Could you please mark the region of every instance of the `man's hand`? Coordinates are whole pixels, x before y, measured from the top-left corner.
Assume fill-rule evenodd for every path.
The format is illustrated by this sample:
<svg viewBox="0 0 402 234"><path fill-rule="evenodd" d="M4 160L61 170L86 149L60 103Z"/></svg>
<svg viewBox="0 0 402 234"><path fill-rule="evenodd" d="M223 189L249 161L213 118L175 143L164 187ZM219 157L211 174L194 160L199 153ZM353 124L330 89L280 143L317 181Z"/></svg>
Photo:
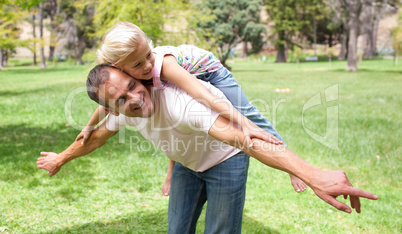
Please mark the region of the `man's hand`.
<svg viewBox="0 0 402 234"><path fill-rule="evenodd" d="M51 176L55 175L61 168L59 161L59 159L58 154L57 154L53 152L41 152L40 154L47 157L42 157L38 158L37 163L37 167L41 169L45 169L45 170L49 171L48 175Z"/></svg>
<svg viewBox="0 0 402 234"><path fill-rule="evenodd" d="M106 128L106 121L100 126L94 130L89 138L85 144L81 144L81 142L75 141L66 149L62 153L58 154L51 152L41 152L40 154L46 157L38 158L37 163L37 167L49 171L49 176L53 176L60 170L63 165L72 160L79 157L84 156L92 152L106 143L108 139L117 133L117 131L111 131Z"/></svg>
<svg viewBox="0 0 402 234"><path fill-rule="evenodd" d="M377 200L378 196L362 190L353 187L346 175L344 171L322 171L314 178L316 178L310 187L312 188L316 195L329 204L340 210L351 214L351 208L345 204L335 199L342 194L346 200L348 194L350 197L351 207L356 210L357 214L361 212L360 206L361 206L359 197L361 197L373 200Z"/></svg>

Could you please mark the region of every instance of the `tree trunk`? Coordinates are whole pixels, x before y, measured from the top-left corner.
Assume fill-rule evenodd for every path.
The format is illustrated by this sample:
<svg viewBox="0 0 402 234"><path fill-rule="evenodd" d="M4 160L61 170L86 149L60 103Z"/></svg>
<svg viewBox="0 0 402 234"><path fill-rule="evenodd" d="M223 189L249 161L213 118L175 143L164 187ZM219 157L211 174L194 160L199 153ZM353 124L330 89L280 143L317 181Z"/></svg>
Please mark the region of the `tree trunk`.
<svg viewBox="0 0 402 234"><path fill-rule="evenodd" d="M376 19L375 19L373 24L372 39L372 54L374 55L377 51L376 47L377 45L377 39L379 24L380 18L377 19L377 16Z"/></svg>
<svg viewBox="0 0 402 234"><path fill-rule="evenodd" d="M36 52L36 43L34 40L33 45L33 65L37 65ZM33 34L33 39L37 38L36 37L36 27L35 20L35 16L33 13L32 18Z"/></svg>
<svg viewBox="0 0 402 234"><path fill-rule="evenodd" d="M328 46L331 47L333 46L333 36L331 32L328 39Z"/></svg>
<svg viewBox="0 0 402 234"><path fill-rule="evenodd" d="M41 3L39 4L40 12L40 39L43 40L43 3ZM42 68L46 68L46 63L44 53L44 46L42 42L41 44L40 54L41 60L40 67Z"/></svg>
<svg viewBox="0 0 402 234"><path fill-rule="evenodd" d="M48 61L53 61L54 54L55 48L55 47L51 45L50 47L49 45L49 54ZM51 43L53 43L52 37L50 40L51 40Z"/></svg>
<svg viewBox="0 0 402 234"><path fill-rule="evenodd" d="M2 69L6 66L4 66L4 63L3 60L4 62L3 57L3 49L0 49L0 69Z"/></svg>
<svg viewBox="0 0 402 234"><path fill-rule="evenodd" d="M220 50L219 59L222 65L228 69L230 72L231 68L230 66L226 64L226 60L228 59L230 52L230 48L231 48L230 46L231 44L228 45L228 49L225 53L224 47L223 45L219 47Z"/></svg>
<svg viewBox="0 0 402 234"><path fill-rule="evenodd" d="M242 44L242 58L247 58L248 56L248 54L247 41L243 41Z"/></svg>
<svg viewBox="0 0 402 234"><path fill-rule="evenodd" d="M84 41L79 41L78 44L77 60L77 64L79 65L83 65L84 63L82 59L82 57L85 51L86 45Z"/></svg>
<svg viewBox="0 0 402 234"><path fill-rule="evenodd" d="M351 25L349 33L348 53L347 58L347 68L345 68L349 71L357 71L357 24L353 25Z"/></svg>
<svg viewBox="0 0 402 234"><path fill-rule="evenodd" d="M347 50L348 33L345 27L343 27L343 32L341 36L341 48L340 53L338 57L338 60L345 60L347 55L347 52L348 48Z"/></svg>
<svg viewBox="0 0 402 234"><path fill-rule="evenodd" d="M4 67L8 65L8 61L9 57L8 54L10 53L6 53L10 50L8 49L4 50L3 51L3 57L2 62L3 60L3 65Z"/></svg>
<svg viewBox="0 0 402 234"><path fill-rule="evenodd" d="M372 59L373 55L372 51L373 41L373 32L372 34L373 26L374 10L373 6L371 2L365 2L362 9L362 17L361 15L362 22L361 24L363 28L364 39L363 49L364 59Z"/></svg>
<svg viewBox="0 0 402 234"><path fill-rule="evenodd" d="M372 39L373 34L371 30L370 29L366 35L365 34L366 42L366 46L364 50L364 59L372 59L373 57L373 37Z"/></svg>
<svg viewBox="0 0 402 234"><path fill-rule="evenodd" d="M282 63L286 62L285 46L281 45L278 45L276 48L277 50L276 63Z"/></svg>
<svg viewBox="0 0 402 234"><path fill-rule="evenodd" d="M81 54L77 56L77 64L80 65L84 65L84 63L82 59L82 55Z"/></svg>
<svg viewBox="0 0 402 234"><path fill-rule="evenodd" d="M53 61L54 53L55 49L56 37L55 33L56 27L54 20L55 15L59 12L57 12L58 7L57 0L51 0L50 3L51 7L50 8L50 13L49 15L50 19L50 23L51 33L50 38L49 55L48 60L51 61Z"/></svg>
<svg viewBox="0 0 402 234"><path fill-rule="evenodd" d="M349 38L348 49L347 64L347 68L345 68L349 71L357 71L357 41L359 26L359 18L361 11L362 5L360 1L361 0L355 0L347 3L348 7L347 5L348 13L348 18Z"/></svg>

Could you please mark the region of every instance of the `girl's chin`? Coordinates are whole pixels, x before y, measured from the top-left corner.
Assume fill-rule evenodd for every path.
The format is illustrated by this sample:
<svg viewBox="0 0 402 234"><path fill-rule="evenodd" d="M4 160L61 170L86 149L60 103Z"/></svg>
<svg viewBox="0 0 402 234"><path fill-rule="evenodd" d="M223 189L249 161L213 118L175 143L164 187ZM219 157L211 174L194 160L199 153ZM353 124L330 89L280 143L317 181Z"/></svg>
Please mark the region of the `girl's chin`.
<svg viewBox="0 0 402 234"><path fill-rule="evenodd" d="M143 74L144 79L148 80L153 78L153 70L151 70L151 71L145 74Z"/></svg>

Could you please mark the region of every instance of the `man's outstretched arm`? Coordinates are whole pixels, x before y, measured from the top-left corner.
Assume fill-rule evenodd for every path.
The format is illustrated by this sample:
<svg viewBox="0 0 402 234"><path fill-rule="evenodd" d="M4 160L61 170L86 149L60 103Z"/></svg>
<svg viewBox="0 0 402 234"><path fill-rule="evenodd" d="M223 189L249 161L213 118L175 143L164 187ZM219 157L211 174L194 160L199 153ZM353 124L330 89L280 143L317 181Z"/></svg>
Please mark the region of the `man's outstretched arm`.
<svg viewBox="0 0 402 234"><path fill-rule="evenodd" d="M335 198L341 195L350 196L351 206L360 214L360 202L359 197L362 197L374 200L378 199L378 197L370 193L353 187L349 181L346 175L343 171L323 171L318 168L311 165L294 153L282 145L274 145L257 139L253 139L254 146L250 148L244 146L244 137L242 131L235 126L228 120L220 115L208 133L213 137L221 141L237 147L266 165L286 172L295 175L301 179L312 188L316 195L329 204L340 210L351 213L350 207Z"/></svg>
<svg viewBox="0 0 402 234"><path fill-rule="evenodd" d="M90 137L85 144L81 144L81 141L76 141L71 144L67 149L62 152L58 154L51 152L41 152L41 156L42 155L46 156L38 158L37 163L37 167L49 171L49 176L53 176L60 170L63 165L72 160L78 157L87 155L96 149L104 145L107 141L110 138L118 132L107 130L105 122L103 124L93 131Z"/></svg>

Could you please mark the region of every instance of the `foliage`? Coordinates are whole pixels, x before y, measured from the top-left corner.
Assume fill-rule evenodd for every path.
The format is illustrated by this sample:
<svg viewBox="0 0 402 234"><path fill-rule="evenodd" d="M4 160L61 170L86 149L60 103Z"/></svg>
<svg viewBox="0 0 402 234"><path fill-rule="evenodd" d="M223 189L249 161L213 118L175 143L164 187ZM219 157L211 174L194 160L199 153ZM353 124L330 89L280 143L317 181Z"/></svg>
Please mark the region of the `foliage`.
<svg viewBox="0 0 402 234"><path fill-rule="evenodd" d="M402 11L399 12L398 21L398 25L394 28L392 30L392 34L394 42L396 52L397 51L401 51L402 49Z"/></svg>
<svg viewBox="0 0 402 234"><path fill-rule="evenodd" d="M31 52L36 53L40 47L42 47L46 44L45 41L39 38L29 38L31 39L20 40L20 43L19 41L18 46L24 47L30 50ZM39 48L38 46L39 44Z"/></svg>
<svg viewBox="0 0 402 234"><path fill-rule="evenodd" d="M398 62L399 53L401 53L402 51L402 11L400 11L399 13L398 22L398 26L393 29L392 30L393 41L395 52L394 58L395 62L396 65Z"/></svg>
<svg viewBox="0 0 402 234"><path fill-rule="evenodd" d="M301 50L300 47L299 47L295 45L294 44L292 51L293 58L296 60L296 63L299 63L300 58L301 54Z"/></svg>
<svg viewBox="0 0 402 234"><path fill-rule="evenodd" d="M340 42L340 39L342 34L342 30L343 24L342 19L337 18L336 15L337 13L333 10L325 6L324 11L325 13L316 18L316 36L317 44L326 44L330 47ZM310 31L304 34L309 41L313 44L313 35Z"/></svg>
<svg viewBox="0 0 402 234"><path fill-rule="evenodd" d="M6 0L5 3L6 4L12 5L16 5L26 10L30 10L32 7L36 7L37 6L42 2L45 0Z"/></svg>
<svg viewBox="0 0 402 234"><path fill-rule="evenodd" d="M19 34L19 30L17 26L18 21L22 18L23 14L16 6L6 5L0 4L0 45L1 53L8 53L13 52L20 42L18 38Z"/></svg>
<svg viewBox="0 0 402 234"><path fill-rule="evenodd" d="M269 20L274 23L272 35L275 46L278 52L276 62L286 62L285 52L286 48L292 48L296 43L295 39L307 34L312 34L312 21L314 17L316 17L323 8L323 2L320 0L266 0L265 3L267 12L269 16ZM299 33L303 30L303 34Z"/></svg>
<svg viewBox="0 0 402 234"><path fill-rule="evenodd" d="M182 10L184 9L185 1L177 0L167 0L161 1L147 0L134 2L129 0L116 1L112 0L101 0L96 6L96 14L94 20L97 28L96 37L100 39L109 29L117 23L123 21L128 21L133 23L140 27L147 35L152 40L156 42L163 42L169 38L164 38L165 34L165 28L167 22L172 23L173 18ZM179 25L173 23L170 27L175 27ZM179 16L177 20L182 20Z"/></svg>
<svg viewBox="0 0 402 234"><path fill-rule="evenodd" d="M267 31L265 26L261 24L252 22L249 22L246 26L244 30L244 41L251 42L252 47L252 51L253 53L257 53L261 51L263 47L263 46L266 42L263 37L263 36Z"/></svg>
<svg viewBox="0 0 402 234"><path fill-rule="evenodd" d="M266 32L265 27L260 22L260 14L262 3L260 0L225 0L219 1L211 0L207 0L199 5L204 15L210 16L197 24L204 32L204 37L205 39L214 43L218 46L219 58L224 65L230 54L232 49L241 41L251 42L253 47L253 52L257 52L261 50L263 43L262 34Z"/></svg>

